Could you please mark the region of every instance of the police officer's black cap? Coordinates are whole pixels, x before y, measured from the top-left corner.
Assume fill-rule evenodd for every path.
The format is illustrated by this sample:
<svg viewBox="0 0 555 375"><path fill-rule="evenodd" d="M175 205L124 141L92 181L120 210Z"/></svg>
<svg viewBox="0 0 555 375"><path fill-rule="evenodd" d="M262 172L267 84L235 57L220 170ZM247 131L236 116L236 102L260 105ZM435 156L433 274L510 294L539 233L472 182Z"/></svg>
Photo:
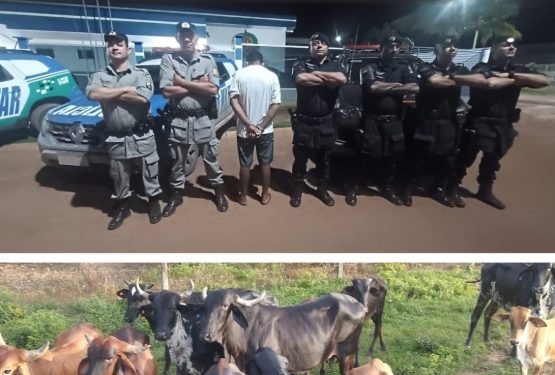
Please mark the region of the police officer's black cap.
<svg viewBox="0 0 555 375"><path fill-rule="evenodd" d="M380 46L383 46L391 44L394 45L400 45L402 44L402 40L399 38L395 36L388 36L390 37L383 38L380 43Z"/></svg>
<svg viewBox="0 0 555 375"><path fill-rule="evenodd" d="M194 33L197 34L196 26L192 23L188 22L179 22L176 26L176 33L178 33L182 30L190 30Z"/></svg>
<svg viewBox="0 0 555 375"><path fill-rule="evenodd" d="M310 40L313 41L317 40L322 42L329 46L330 44L329 38L324 34L320 32L316 32L318 33L313 34Z"/></svg>
<svg viewBox="0 0 555 375"><path fill-rule="evenodd" d="M516 40L514 37L505 35L495 35L491 38L490 42L491 46L502 43L513 44L517 43L516 42Z"/></svg>
<svg viewBox="0 0 555 375"><path fill-rule="evenodd" d="M125 42L128 47L129 45L128 38L125 34L119 33L118 33L115 31L110 31L104 34L104 38L105 42L108 42L110 38L111 39L116 39Z"/></svg>
<svg viewBox="0 0 555 375"><path fill-rule="evenodd" d="M459 39L454 36L447 36L443 38L438 42L438 45L440 45L443 47L453 46L458 47L459 43Z"/></svg>

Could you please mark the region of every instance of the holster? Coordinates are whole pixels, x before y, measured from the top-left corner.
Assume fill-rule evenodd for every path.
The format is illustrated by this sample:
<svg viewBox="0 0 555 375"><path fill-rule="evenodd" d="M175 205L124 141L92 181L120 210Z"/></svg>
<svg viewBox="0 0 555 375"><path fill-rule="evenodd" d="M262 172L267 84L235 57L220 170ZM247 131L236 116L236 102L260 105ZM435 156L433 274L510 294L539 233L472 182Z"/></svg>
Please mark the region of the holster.
<svg viewBox="0 0 555 375"><path fill-rule="evenodd" d="M162 118L162 126L165 131L169 134L171 125L172 122L175 117L175 109L171 107L169 103L168 102L162 110L158 109L157 108L158 115L159 113L161 120Z"/></svg>
<svg viewBox="0 0 555 375"><path fill-rule="evenodd" d="M516 108L513 113L510 119L510 122L514 124L514 123L518 123L520 120L521 110L520 108Z"/></svg>
<svg viewBox="0 0 555 375"><path fill-rule="evenodd" d="M299 120L298 118L297 111L290 108L288 108L288 113L290 114L290 118L292 127L292 129L294 132L297 128L299 124Z"/></svg>

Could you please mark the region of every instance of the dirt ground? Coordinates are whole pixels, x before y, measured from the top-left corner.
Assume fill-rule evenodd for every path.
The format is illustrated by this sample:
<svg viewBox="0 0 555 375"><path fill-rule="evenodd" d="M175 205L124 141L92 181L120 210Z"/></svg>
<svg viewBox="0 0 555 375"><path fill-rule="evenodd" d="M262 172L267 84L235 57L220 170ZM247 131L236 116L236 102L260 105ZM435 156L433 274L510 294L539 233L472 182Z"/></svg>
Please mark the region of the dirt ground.
<svg viewBox="0 0 555 375"><path fill-rule="evenodd" d="M108 175L58 170L46 167L41 162L37 146L33 144L7 146L0 149L0 251L13 253L28 252L252 252L301 252L305 253L344 252L448 252L481 253L552 252L555 235L553 228L555 203L551 198L555 187L554 124L555 106L548 104L522 104L523 116L517 127L519 134L514 147L502 162L502 167L494 191L509 206L503 211L498 211L474 199L471 192L477 191L477 165L473 166L465 181L467 208L461 209L444 207L422 194L416 197L412 208L393 206L370 189L363 192L356 207L349 207L344 201L345 188L338 186L332 190L337 205L327 208L307 190L300 208L295 209L289 206L289 187L292 158L290 129L276 129L273 170L272 199L268 206L263 206L254 199L261 189L259 171L253 171L254 186L248 206L244 207L235 202L239 167L234 133L226 133L222 139L219 158L224 172L230 207L228 213L218 213L213 202L213 191L206 187L202 162L188 179L185 202L173 216L153 225L148 223L146 198L136 196L132 203L133 215L116 231L107 231L110 209L111 180ZM314 187L314 178L310 174L308 184Z"/></svg>

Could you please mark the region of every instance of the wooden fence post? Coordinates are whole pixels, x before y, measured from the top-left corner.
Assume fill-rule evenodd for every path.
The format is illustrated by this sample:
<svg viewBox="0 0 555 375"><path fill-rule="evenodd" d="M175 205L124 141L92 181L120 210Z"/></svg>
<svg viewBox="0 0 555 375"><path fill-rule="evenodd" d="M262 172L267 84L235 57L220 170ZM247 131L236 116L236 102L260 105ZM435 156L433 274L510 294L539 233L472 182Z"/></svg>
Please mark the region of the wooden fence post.
<svg viewBox="0 0 555 375"><path fill-rule="evenodd" d="M169 290L169 286L168 273L167 263L162 263L161 265L162 283L162 290Z"/></svg>
<svg viewBox="0 0 555 375"><path fill-rule="evenodd" d="M342 278L343 276L343 263L338 263L337 274L337 278Z"/></svg>

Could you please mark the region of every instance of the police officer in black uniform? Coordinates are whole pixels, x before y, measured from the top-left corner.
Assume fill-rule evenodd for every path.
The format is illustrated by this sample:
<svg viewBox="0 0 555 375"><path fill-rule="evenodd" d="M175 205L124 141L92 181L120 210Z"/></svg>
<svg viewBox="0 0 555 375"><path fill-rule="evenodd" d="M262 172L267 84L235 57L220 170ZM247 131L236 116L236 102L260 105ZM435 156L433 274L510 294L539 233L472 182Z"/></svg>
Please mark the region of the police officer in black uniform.
<svg viewBox="0 0 555 375"><path fill-rule="evenodd" d="M457 115L457 109L461 103L461 86L485 85L484 75L478 74L471 74L467 68L452 63L458 52L457 41L454 37L447 37L436 45L435 51L436 59L431 63L426 63L419 67L417 74L420 86L420 91L416 98L416 129L412 140L409 159L410 165L407 182L402 198L404 205L412 206L412 190L425 159L429 158L434 171L434 184L431 191L432 196L441 203L449 207L455 207L454 191L446 192L461 138L463 122Z"/></svg>
<svg viewBox="0 0 555 375"><path fill-rule="evenodd" d="M311 58L307 60L299 60L294 64L292 74L296 83L297 95L297 108L292 118L292 122L294 134L293 145L294 162L292 171L294 184L294 188L290 203L294 207L299 207L301 203L302 191L306 174L308 159L312 156L315 160L318 183L317 195L327 206L334 206L334 201L328 192L327 183L329 179L329 154L335 143L335 132L332 117L340 86L347 82L346 71L339 61L329 59L328 54L329 40L327 36L319 32L311 36L310 47Z"/></svg>
<svg viewBox="0 0 555 375"><path fill-rule="evenodd" d="M361 153L359 157L360 165L356 178L360 182L364 182L364 175L370 157L376 164L379 190L386 199L396 205L403 205L400 199L395 193L392 187L398 156L405 151L405 144L402 121L403 109L403 99L405 94L417 94L419 90L417 83L416 75L412 73L406 61L395 61L394 57L402 43L400 39L393 36L382 40L380 46L381 52L378 60L368 65L361 70L361 84L363 92L362 100L363 114L360 148ZM351 188L346 197L346 203L352 206L356 205L358 184L355 179L355 183Z"/></svg>
<svg viewBox="0 0 555 375"><path fill-rule="evenodd" d="M522 65L515 65L510 62L516 53L515 39L507 36L496 36L492 41L490 60L486 63L479 63L472 69L473 73L482 74L487 80L487 86L471 88L469 104L471 108L465 130L464 142L461 146L461 151L456 160L452 184L458 188L466 174L466 169L473 164L480 150L483 154L479 168L479 175L477 179L479 187L476 197L480 200L498 209L505 209L505 204L495 197L492 191L492 186L496 178L496 174L500 169L500 161L511 147L517 134L512 125L519 120L520 110L516 108L522 87L541 88L550 84L547 77ZM465 203L461 198L456 206L464 207Z"/></svg>

